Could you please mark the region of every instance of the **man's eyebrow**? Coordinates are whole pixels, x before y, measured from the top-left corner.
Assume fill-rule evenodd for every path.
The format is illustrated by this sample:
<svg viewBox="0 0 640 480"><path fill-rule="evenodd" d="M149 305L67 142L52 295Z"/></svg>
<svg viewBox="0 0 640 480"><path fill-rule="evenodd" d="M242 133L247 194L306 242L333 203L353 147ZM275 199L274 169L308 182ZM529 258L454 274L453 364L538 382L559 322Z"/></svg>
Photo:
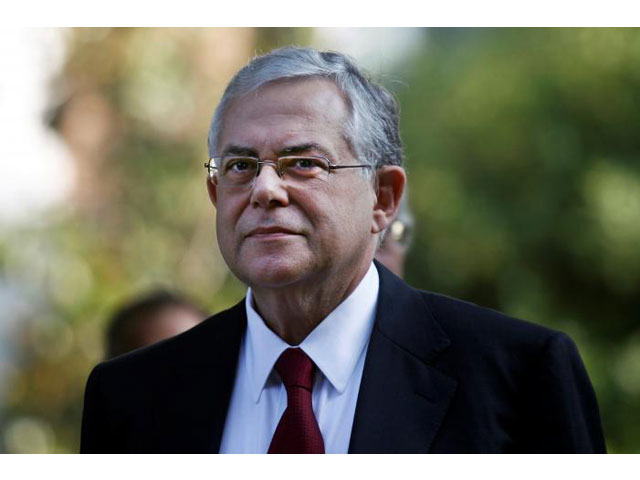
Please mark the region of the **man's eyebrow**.
<svg viewBox="0 0 640 480"><path fill-rule="evenodd" d="M300 144L288 146L278 152L278 156L296 155L311 152L316 152L330 159L332 158L331 153L325 148L314 142L309 142ZM236 155L258 157L258 152L252 148L233 144L226 147L220 155Z"/></svg>
<svg viewBox="0 0 640 480"><path fill-rule="evenodd" d="M258 157L257 151L251 148L235 145L228 145L224 150L221 155L236 155L245 156Z"/></svg>
<svg viewBox="0 0 640 480"><path fill-rule="evenodd" d="M290 146L280 151L280 155L292 155L310 152L317 152L326 157L331 158L330 152L319 144L311 142Z"/></svg>

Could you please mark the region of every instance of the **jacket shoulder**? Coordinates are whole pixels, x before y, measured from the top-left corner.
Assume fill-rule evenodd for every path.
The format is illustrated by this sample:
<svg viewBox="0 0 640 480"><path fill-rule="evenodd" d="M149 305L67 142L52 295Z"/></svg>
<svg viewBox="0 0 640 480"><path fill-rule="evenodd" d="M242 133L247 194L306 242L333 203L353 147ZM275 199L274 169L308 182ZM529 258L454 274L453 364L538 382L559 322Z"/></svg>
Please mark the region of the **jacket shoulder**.
<svg viewBox="0 0 640 480"><path fill-rule="evenodd" d="M458 440L460 434L476 429L481 433L493 428L493 436L484 439L482 448L492 451L533 452L541 453L606 452L595 395L575 343L566 334L549 328L513 318L493 310L430 292L420 292L429 311L450 340L450 346L438 359L437 363L440 370L458 381L457 395L452 403L447 432L453 435L448 441Z"/></svg>
<svg viewBox="0 0 640 480"><path fill-rule="evenodd" d="M228 345L229 341L240 338L246 325L246 319L244 315L244 302L240 302L231 308L213 315L194 327L176 336L105 361L96 366L92 374L96 376L100 376L103 382L116 381L120 387L135 390L146 384L166 381L168 373L181 369L189 368L204 363L210 363L212 354L218 344Z"/></svg>
<svg viewBox="0 0 640 480"><path fill-rule="evenodd" d="M177 336L101 363L93 369L87 382L82 423L81 451L90 453L115 452L122 453L172 451L210 451L212 434L221 424L234 377L237 353L246 324L243 302L234 307L209 318L193 328ZM181 437L187 429L187 424L190 434L186 437ZM202 415L210 409L213 415Z"/></svg>
<svg viewBox="0 0 640 480"><path fill-rule="evenodd" d="M419 291L427 307L437 322L450 338L453 344L462 344L468 350L483 349L487 350L514 349L523 354L538 352L554 339L558 341L571 341L565 334L556 330L527 321L514 318L492 309L436 293L425 291Z"/></svg>

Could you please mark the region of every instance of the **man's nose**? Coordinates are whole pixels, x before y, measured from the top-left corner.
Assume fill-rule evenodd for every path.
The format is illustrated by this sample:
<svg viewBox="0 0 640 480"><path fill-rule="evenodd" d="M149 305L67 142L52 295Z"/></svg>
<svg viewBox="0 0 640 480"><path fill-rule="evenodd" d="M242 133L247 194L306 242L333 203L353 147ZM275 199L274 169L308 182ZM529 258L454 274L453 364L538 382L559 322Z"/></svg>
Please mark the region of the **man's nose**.
<svg viewBox="0 0 640 480"><path fill-rule="evenodd" d="M286 187L286 183L283 179L279 177L277 170L277 164L269 162L262 165L253 183L251 194L251 203L265 208L271 206L279 205L284 206L288 205L288 193Z"/></svg>

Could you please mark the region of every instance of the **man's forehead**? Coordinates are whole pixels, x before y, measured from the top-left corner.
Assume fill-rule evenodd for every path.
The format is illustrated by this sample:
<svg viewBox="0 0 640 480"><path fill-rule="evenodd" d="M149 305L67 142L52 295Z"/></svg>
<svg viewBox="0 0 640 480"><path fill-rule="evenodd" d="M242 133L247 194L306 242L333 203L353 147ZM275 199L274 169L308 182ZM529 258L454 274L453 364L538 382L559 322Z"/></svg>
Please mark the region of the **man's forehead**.
<svg viewBox="0 0 640 480"><path fill-rule="evenodd" d="M230 144L241 144L252 143L251 138L255 136L276 134L283 149L287 144L314 143L317 134L335 134L342 135L348 116L348 106L341 91L331 79L315 78L283 80L266 84L258 89L231 101L222 122L219 148L226 148Z"/></svg>
<svg viewBox="0 0 640 480"><path fill-rule="evenodd" d="M231 103L231 110L234 106L244 108L250 108L255 105L263 106L273 101L273 107L279 107L285 110L293 106L294 102L281 102L286 99L295 99L297 104L304 100L304 106L326 111L335 110L339 111L346 108L345 96L338 86L330 79L318 77L279 80L267 83L252 91L235 99Z"/></svg>

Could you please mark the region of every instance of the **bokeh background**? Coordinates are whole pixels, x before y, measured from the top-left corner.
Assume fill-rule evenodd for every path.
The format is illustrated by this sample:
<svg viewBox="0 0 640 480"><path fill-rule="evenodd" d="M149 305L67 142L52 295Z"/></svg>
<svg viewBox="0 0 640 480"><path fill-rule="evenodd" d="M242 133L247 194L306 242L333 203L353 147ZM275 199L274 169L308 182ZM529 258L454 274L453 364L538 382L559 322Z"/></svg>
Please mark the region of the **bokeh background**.
<svg viewBox="0 0 640 480"><path fill-rule="evenodd" d="M4 30L0 38L0 452L77 452L84 383L91 368L104 357L104 330L113 308L140 292L159 287L181 291L213 313L233 304L243 296L244 287L230 275L215 246L214 212L205 190L206 135L210 117L227 81L253 54L291 43L338 50L351 54L396 95L401 105L402 133L406 145L410 198L417 224L405 276L410 284L461 298L570 333L578 344L598 396L608 447L612 452L640 452L640 30L636 29L96 29Z"/></svg>

